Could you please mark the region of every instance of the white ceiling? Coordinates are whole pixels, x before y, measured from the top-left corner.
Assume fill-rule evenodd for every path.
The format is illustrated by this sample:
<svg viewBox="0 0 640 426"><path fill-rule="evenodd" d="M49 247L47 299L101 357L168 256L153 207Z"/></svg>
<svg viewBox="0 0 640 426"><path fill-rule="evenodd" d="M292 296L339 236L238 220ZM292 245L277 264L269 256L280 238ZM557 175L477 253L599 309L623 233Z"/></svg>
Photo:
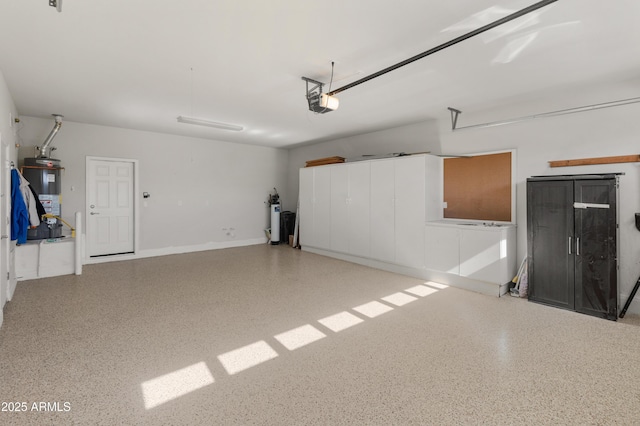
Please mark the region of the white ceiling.
<svg viewBox="0 0 640 426"><path fill-rule="evenodd" d="M44 0L1 0L0 5L0 68L21 115L46 117L59 112L69 121L143 130L276 147L284 147L358 134L435 118L449 118L448 105L467 111L554 96L560 88L590 86L606 82L635 80L640 76L640 0L561 0L538 11L339 94L340 109L321 115L308 111L302 75L328 83L333 60L335 64L334 90L530 5L537 0L468 0L442 1L410 0L325 0L321 2L294 0L259 1L255 0L64 0L60 14ZM177 123L179 114L242 125L245 131L233 132Z"/></svg>

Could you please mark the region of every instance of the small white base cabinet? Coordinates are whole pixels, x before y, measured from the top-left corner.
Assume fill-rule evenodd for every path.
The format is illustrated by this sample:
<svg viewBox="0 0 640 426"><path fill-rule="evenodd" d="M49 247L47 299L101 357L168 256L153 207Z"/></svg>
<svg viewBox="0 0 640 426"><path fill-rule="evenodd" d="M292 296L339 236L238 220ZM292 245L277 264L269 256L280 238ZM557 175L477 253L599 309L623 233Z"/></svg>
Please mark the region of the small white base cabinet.
<svg viewBox="0 0 640 426"><path fill-rule="evenodd" d="M29 240L24 244L16 246L15 255L15 269L16 277L18 281L72 274L76 271L76 264L77 258L75 254L76 246L76 238L62 238L64 239L46 240Z"/></svg>
<svg viewBox="0 0 640 426"><path fill-rule="evenodd" d="M471 221L442 220L427 223L425 227L425 268L434 280L480 292L499 296L505 294L508 290L508 284L514 277L517 272L515 225L486 223Z"/></svg>

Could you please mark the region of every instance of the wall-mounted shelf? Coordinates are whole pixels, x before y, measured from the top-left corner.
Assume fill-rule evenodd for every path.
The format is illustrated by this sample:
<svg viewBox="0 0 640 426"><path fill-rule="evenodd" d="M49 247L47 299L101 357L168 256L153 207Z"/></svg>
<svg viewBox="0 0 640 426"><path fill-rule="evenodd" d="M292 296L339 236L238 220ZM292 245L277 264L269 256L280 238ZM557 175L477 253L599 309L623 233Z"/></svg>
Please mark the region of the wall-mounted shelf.
<svg viewBox="0 0 640 426"><path fill-rule="evenodd" d="M587 165L610 164L623 163L636 162L640 162L640 155L626 155L622 156L601 157L593 158L589 158L569 160L565 160L549 161L550 167L561 167L576 166Z"/></svg>

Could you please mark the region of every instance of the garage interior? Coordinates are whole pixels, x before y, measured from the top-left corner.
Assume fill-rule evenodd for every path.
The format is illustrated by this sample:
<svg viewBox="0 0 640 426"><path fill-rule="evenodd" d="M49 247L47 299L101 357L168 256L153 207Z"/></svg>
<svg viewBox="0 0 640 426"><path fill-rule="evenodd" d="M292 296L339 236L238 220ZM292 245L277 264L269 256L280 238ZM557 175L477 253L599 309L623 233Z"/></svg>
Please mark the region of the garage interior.
<svg viewBox="0 0 640 426"><path fill-rule="evenodd" d="M287 0L270 5L220 1L83 3L72 0L8 1L0 8L0 142L1 146L0 373L2 424L92 423L104 424L632 424L639 416L640 296L633 298L640 273L640 176L637 137L640 131L638 2L478 0L438 6L414 2L393 6L381 1L309 4ZM39 201L48 214L26 242L16 242L11 176L18 172L29 179ZM274 242L270 206L275 189L281 211L297 216L295 231ZM595 182L607 181L607 196L594 192ZM551 283L559 273L571 275L560 287ZM512 289L527 274L529 288ZM566 195L567 206L552 204Z"/></svg>

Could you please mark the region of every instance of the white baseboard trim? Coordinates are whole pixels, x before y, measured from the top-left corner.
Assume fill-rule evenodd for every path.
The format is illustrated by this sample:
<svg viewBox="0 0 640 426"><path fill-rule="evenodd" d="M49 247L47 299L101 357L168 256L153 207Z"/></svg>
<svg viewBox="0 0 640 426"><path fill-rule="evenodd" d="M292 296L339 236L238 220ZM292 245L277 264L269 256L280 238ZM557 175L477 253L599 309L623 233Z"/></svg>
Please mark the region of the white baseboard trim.
<svg viewBox="0 0 640 426"><path fill-rule="evenodd" d="M156 249L139 250L137 253L119 255L96 257L86 257L83 262L85 264L94 264L128 260L132 260L153 257L178 254L182 254L203 251L230 248L262 244L266 244L267 240L264 236L260 238L219 242L210 242L198 245L184 246L174 246Z"/></svg>
<svg viewBox="0 0 640 426"><path fill-rule="evenodd" d="M435 282L484 294L499 297L508 292L508 285L504 283L498 284L481 281L442 272L435 271L422 268L409 267L385 262L367 258L310 247L303 247L302 250L308 252L338 259L374 268Z"/></svg>

